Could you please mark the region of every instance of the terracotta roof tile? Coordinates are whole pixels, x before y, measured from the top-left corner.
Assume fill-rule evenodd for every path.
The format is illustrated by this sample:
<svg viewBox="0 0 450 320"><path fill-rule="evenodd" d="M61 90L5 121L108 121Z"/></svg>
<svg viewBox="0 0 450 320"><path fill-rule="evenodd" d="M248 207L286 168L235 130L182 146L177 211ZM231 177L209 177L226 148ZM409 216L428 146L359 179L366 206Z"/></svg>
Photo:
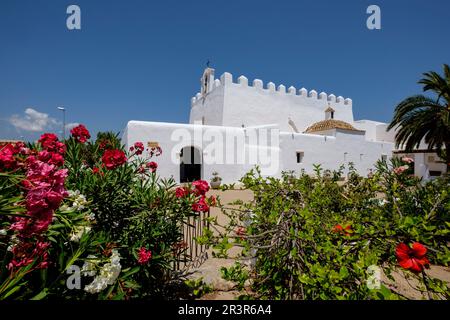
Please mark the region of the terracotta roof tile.
<svg viewBox="0 0 450 320"><path fill-rule="evenodd" d="M306 129L304 133L309 133L328 130L333 129L341 129L353 131L363 132L363 130L359 130L355 128L350 124L346 122L340 120L332 119L327 119L329 120L324 120L313 124Z"/></svg>

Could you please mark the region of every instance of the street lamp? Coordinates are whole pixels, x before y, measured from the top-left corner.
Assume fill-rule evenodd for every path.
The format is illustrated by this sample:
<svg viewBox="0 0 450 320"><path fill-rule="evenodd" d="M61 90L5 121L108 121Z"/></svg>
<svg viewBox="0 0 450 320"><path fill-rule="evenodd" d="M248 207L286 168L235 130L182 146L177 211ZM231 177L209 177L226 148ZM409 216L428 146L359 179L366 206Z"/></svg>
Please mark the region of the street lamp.
<svg viewBox="0 0 450 320"><path fill-rule="evenodd" d="M65 140L65 113L66 109L63 107L57 107L57 109L62 111L63 113L63 132L62 130L63 136L63 140Z"/></svg>

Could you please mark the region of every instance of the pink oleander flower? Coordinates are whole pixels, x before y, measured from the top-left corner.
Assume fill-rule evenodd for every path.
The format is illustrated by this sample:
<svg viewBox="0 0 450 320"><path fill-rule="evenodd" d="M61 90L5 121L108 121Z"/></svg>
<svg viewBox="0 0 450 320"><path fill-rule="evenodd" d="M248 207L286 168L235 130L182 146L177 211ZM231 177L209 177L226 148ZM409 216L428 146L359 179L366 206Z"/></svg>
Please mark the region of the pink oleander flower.
<svg viewBox="0 0 450 320"><path fill-rule="evenodd" d="M414 160L412 158L408 157L403 157L401 160L404 162L409 164L414 162Z"/></svg>
<svg viewBox="0 0 450 320"><path fill-rule="evenodd" d="M145 247L141 247L138 252L138 263L142 265L144 265L148 263L152 257L152 253L151 251L146 249Z"/></svg>
<svg viewBox="0 0 450 320"><path fill-rule="evenodd" d="M393 169L393 172L398 175L402 174L405 171L409 169L409 166L408 165L404 165Z"/></svg>
<svg viewBox="0 0 450 320"><path fill-rule="evenodd" d="M38 153L38 160L50 164L57 166L62 166L64 163L64 158L61 154L54 152L48 152L47 150L43 150Z"/></svg>
<svg viewBox="0 0 450 320"><path fill-rule="evenodd" d="M7 145L1 148L0 151L0 170L3 166L3 168L8 169L15 169L17 165L17 161L15 157L15 149L13 145L11 144L7 144Z"/></svg>

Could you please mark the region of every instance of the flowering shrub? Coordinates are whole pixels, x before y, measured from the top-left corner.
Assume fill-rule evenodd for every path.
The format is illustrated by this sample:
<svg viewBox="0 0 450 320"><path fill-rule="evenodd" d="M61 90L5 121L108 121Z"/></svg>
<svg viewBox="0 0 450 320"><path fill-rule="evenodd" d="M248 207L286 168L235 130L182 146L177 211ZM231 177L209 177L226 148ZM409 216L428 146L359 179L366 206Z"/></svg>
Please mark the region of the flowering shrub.
<svg viewBox="0 0 450 320"><path fill-rule="evenodd" d="M314 176L303 174L296 178L291 174L285 174L281 179L261 177L258 170L253 170L242 179L242 183L254 192L254 201L247 203L237 202L232 206L219 205L231 221L225 225L216 224L215 228L222 232L201 239L215 246L217 256L226 257L227 250L236 245L243 248L242 257L246 264L239 262L231 268L222 268L226 280L234 280L240 290L246 286L253 298L276 299L403 299L402 294L384 284L374 287L367 284L372 280L374 268L379 268L390 280L393 271L401 272L416 279L421 285L419 289L428 294L428 298L449 299L450 291L445 282L431 277L427 270L429 264L449 266L450 258L448 243L450 228L450 182L448 177L426 183L404 173L398 174L395 169L405 164L405 159L395 159L390 165L385 162L378 163L376 171L368 178L359 177L350 167L349 179L345 182L340 181L342 172L323 173L319 165Z"/></svg>
<svg viewBox="0 0 450 320"><path fill-rule="evenodd" d="M209 186L202 184L200 192L195 188L181 199L176 196L174 180L160 180L157 175L158 162L149 160L162 154L161 148L144 148L143 142L136 142L131 151L126 153L116 135L109 133L100 133L94 141L90 141L90 133L82 124L71 130L71 137L63 142L51 133L43 134L36 144L27 145L19 143L0 146L0 252L3 262L0 266L0 298L38 299L55 297L73 299L120 299L166 297L175 296L174 283L183 283L182 273L174 270L174 266L187 249L183 244L183 226L189 217L197 215L191 207L198 202L204 211L207 200L204 192Z"/></svg>

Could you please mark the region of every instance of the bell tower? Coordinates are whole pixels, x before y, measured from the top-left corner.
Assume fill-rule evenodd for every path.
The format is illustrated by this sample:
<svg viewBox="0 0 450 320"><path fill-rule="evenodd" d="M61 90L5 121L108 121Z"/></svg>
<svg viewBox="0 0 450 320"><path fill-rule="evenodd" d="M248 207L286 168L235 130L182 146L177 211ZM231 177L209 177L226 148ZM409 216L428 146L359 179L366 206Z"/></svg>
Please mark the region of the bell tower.
<svg viewBox="0 0 450 320"><path fill-rule="evenodd" d="M206 67L200 80L201 84L201 87L200 92L202 97L203 97L213 89L214 79L214 69L209 67L209 62Z"/></svg>

